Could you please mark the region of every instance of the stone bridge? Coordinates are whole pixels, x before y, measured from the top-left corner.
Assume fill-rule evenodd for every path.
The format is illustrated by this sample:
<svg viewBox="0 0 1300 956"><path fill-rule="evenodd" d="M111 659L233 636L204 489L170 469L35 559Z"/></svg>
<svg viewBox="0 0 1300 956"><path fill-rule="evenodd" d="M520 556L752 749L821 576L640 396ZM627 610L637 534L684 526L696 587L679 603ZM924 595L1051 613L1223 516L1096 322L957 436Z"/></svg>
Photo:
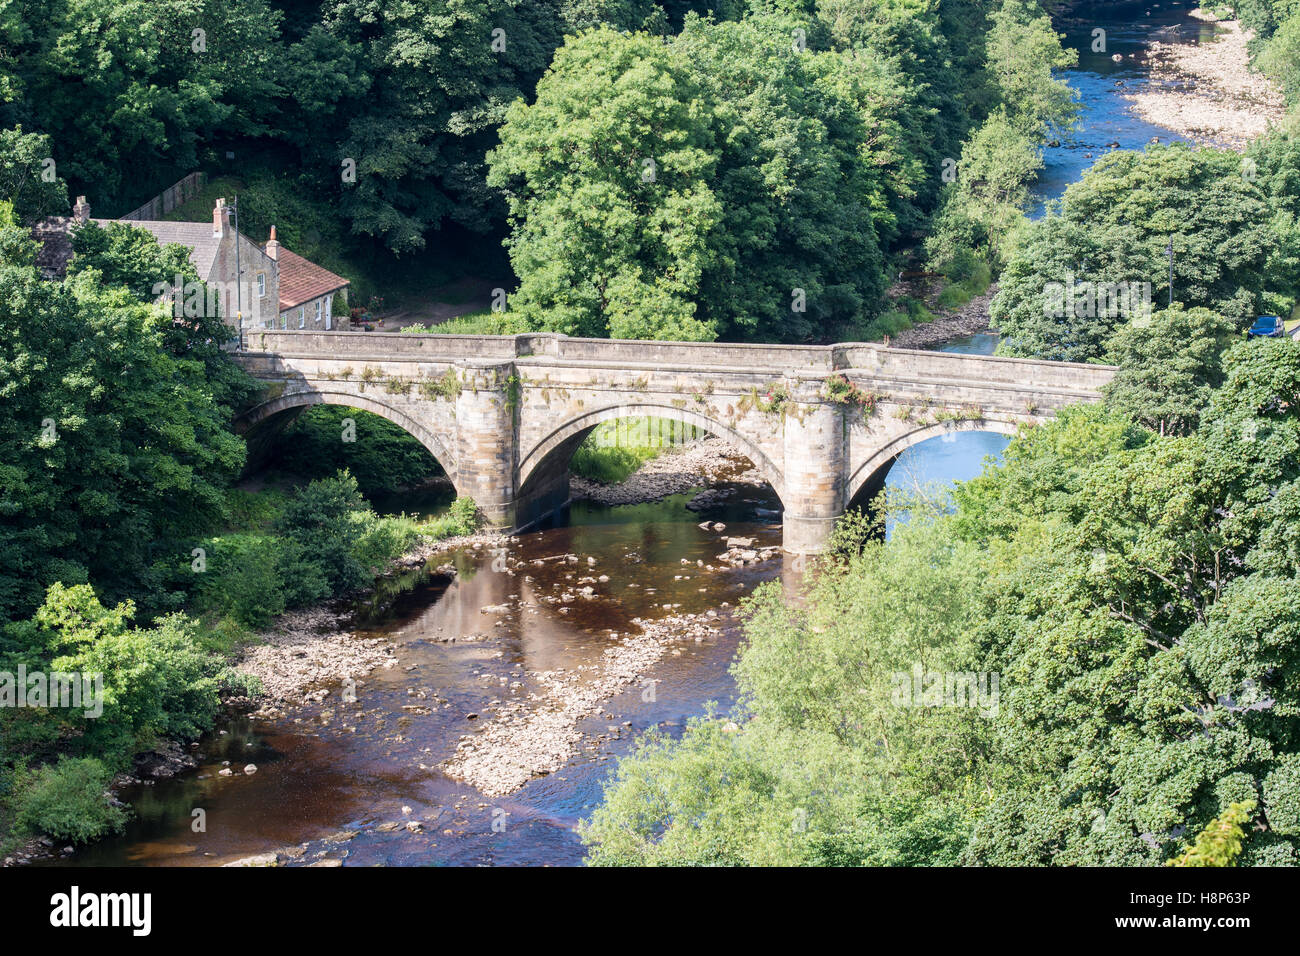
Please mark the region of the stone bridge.
<svg viewBox="0 0 1300 956"><path fill-rule="evenodd" d="M242 414L235 424L256 454L301 407L324 403L350 406L382 416L415 436L444 467L458 494L472 497L491 524L522 529L563 507L569 501L568 468L572 453L597 424L620 417L649 416L691 424L723 439L749 458L783 502L783 547L792 553L813 553L823 548L837 516L878 492L892 460L913 444L957 429L1013 433L1021 424L1042 422L1066 404L1096 401L1115 370L1110 367L897 349L871 344L804 346L691 343L578 339L552 333L493 336L256 330L236 360L268 386L261 403Z"/></svg>

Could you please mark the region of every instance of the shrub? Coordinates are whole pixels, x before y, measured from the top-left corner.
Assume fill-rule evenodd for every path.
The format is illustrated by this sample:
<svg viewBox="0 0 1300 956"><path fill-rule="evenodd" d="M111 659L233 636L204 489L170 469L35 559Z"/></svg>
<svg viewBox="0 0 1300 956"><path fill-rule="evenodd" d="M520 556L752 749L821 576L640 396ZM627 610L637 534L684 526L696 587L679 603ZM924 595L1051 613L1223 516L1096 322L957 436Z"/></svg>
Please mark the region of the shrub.
<svg viewBox="0 0 1300 956"><path fill-rule="evenodd" d="M27 780L18 782L19 791L15 796L17 824L25 830L47 834L60 841L83 843L122 829L128 816L121 808L109 803L104 795L113 774L98 758L65 758L56 764L33 771Z"/></svg>

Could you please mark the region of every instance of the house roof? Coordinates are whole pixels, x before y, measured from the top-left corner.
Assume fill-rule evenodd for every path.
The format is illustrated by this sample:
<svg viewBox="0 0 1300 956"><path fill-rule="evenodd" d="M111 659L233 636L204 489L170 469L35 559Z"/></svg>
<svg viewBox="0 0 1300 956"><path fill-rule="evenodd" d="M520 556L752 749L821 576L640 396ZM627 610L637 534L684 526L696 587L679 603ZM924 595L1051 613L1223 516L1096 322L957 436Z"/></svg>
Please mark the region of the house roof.
<svg viewBox="0 0 1300 956"><path fill-rule="evenodd" d="M206 280L210 278L211 270L220 245L220 238L212 235L212 224L208 222L124 221L105 219L91 219L91 221L103 228L117 222L147 230L154 235L160 245L172 243L184 245L190 249L190 259L200 277ZM33 226L32 235L40 244L36 259L37 266L45 277L58 278L66 274L68 264L72 257L71 229L78 221L72 217L50 217Z"/></svg>
<svg viewBox="0 0 1300 956"><path fill-rule="evenodd" d="M350 285L349 281L290 251L281 246L277 255L279 283L279 308L282 312L310 301L338 291Z"/></svg>

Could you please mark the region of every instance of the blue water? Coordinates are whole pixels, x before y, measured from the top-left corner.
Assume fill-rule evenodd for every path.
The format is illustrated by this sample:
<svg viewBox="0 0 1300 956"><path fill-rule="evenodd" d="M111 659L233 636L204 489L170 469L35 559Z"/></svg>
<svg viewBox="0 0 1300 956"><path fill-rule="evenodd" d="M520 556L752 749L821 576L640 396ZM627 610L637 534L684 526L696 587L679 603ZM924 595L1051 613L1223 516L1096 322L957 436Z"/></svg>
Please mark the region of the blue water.
<svg viewBox="0 0 1300 956"><path fill-rule="evenodd" d="M1114 148L1140 150L1155 141L1161 143L1185 140L1178 134L1139 118L1124 95L1149 90L1155 82L1148 78L1142 54L1149 39L1164 42L1199 42L1215 35L1215 26L1189 17L1187 13L1196 3L1166 3L1143 13L1131 10L1118 12L1121 17L1136 17L1134 21L1099 19L1086 25L1066 28L1064 45L1079 51L1079 67L1067 72L1070 85L1078 92L1082 110L1076 129L1061 136L1057 145L1044 148L1044 166L1034 192L1039 204L1032 217L1042 216L1047 201L1061 198L1069 184L1081 178L1085 170ZM1092 52L1094 28L1105 30L1105 52ZM1111 58L1117 53L1122 59L1117 63Z"/></svg>

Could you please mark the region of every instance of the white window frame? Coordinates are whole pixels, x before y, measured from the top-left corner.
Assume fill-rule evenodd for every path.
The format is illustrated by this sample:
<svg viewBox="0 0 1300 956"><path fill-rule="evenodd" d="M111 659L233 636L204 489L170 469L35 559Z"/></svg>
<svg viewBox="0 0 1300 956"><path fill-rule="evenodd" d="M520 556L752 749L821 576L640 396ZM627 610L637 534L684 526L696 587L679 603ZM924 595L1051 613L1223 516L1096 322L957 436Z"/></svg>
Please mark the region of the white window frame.
<svg viewBox="0 0 1300 956"><path fill-rule="evenodd" d="M281 313L281 329L284 330L288 328L288 313Z"/></svg>
<svg viewBox="0 0 1300 956"><path fill-rule="evenodd" d="M256 276L258 292L259 298L265 297L267 293L267 289L266 274L263 272L258 272Z"/></svg>
<svg viewBox="0 0 1300 956"><path fill-rule="evenodd" d="M315 303L315 308L314 325L320 326L323 312L323 306L321 300L317 299Z"/></svg>
<svg viewBox="0 0 1300 956"><path fill-rule="evenodd" d="M305 306L300 306L298 309L298 320L299 318L298 329L305 329Z"/></svg>

